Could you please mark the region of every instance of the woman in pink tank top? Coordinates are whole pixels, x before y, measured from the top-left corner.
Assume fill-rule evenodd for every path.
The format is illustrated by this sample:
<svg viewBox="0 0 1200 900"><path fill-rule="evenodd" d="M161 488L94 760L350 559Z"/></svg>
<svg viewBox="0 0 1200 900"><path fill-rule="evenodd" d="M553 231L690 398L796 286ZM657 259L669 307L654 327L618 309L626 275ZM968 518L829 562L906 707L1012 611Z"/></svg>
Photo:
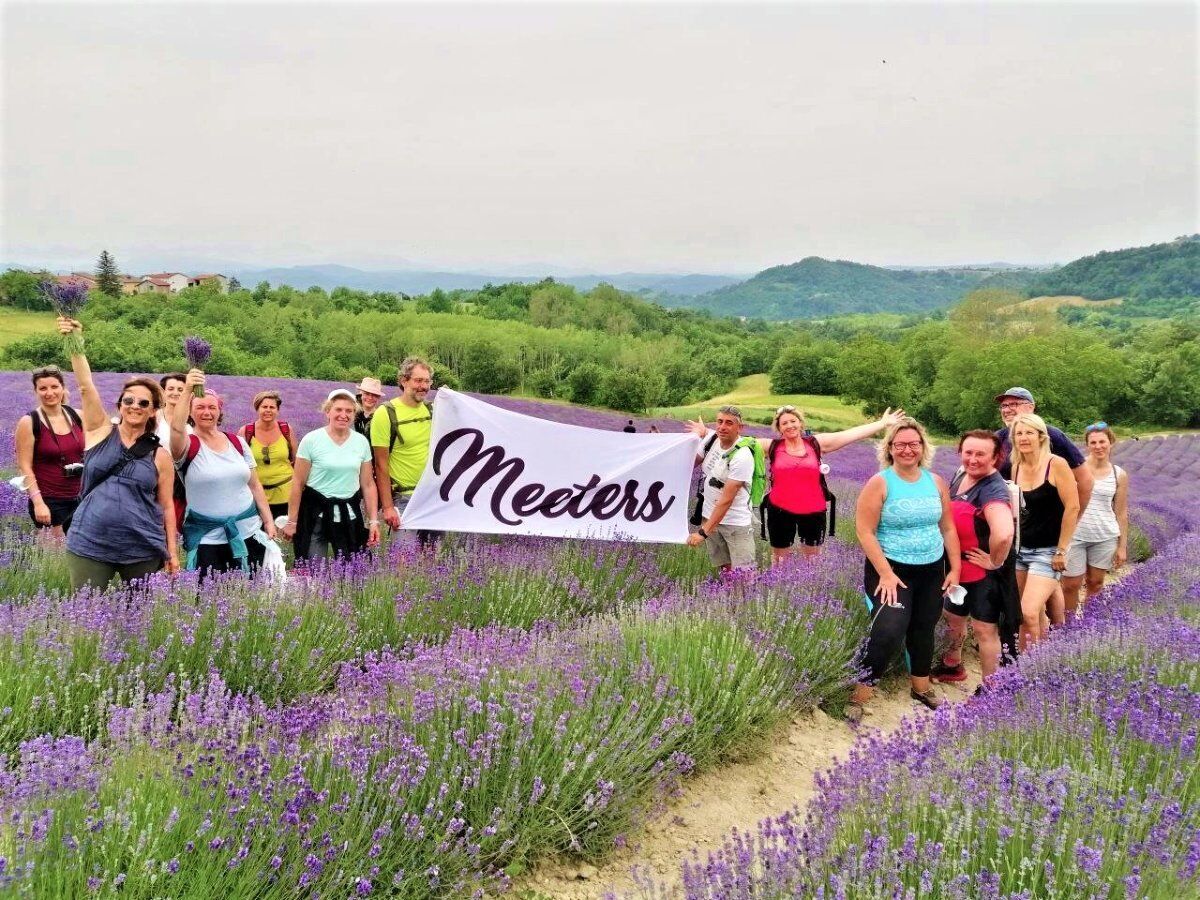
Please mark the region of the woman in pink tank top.
<svg viewBox="0 0 1200 900"><path fill-rule="evenodd" d="M876 421L838 432L814 434L806 430L802 410L788 404L777 409L773 424L778 438L759 438L766 455L770 473L771 489L765 500L766 529L772 549L773 566L789 558L798 539L805 557L816 556L826 536L826 498L822 483L822 456L855 442L869 438L900 421L904 415L903 409L888 410Z"/></svg>

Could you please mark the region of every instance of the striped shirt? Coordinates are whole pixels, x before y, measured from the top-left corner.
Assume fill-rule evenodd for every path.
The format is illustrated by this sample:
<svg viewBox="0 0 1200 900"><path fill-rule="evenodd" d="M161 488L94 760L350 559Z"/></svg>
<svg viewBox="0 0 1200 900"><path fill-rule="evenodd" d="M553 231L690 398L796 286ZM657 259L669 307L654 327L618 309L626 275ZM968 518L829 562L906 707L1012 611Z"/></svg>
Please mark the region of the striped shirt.
<svg viewBox="0 0 1200 900"><path fill-rule="evenodd" d="M1116 518L1114 504L1121 468L1114 465L1108 475L1096 478L1090 500L1079 521L1073 536L1074 540L1084 542L1095 542L1108 540L1120 536L1120 527Z"/></svg>

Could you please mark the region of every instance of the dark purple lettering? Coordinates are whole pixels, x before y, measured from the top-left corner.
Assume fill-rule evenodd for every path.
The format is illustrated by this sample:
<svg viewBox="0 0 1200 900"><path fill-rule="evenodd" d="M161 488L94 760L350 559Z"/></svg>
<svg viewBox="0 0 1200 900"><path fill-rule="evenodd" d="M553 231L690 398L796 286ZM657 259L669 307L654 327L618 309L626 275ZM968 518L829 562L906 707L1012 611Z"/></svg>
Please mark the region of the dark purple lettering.
<svg viewBox="0 0 1200 900"><path fill-rule="evenodd" d="M520 516L528 516L537 511L539 500L545 492L545 486L539 483L532 482L517 489L513 496L511 505L514 512Z"/></svg>
<svg viewBox="0 0 1200 900"><path fill-rule="evenodd" d="M610 519L617 514L621 505L619 501L609 509L605 508L620 496L621 488L615 484L607 484L595 491L590 507L590 512L593 517L602 520Z"/></svg>
<svg viewBox="0 0 1200 900"><path fill-rule="evenodd" d="M574 492L572 488L559 488L549 492L538 507L538 512L547 518L556 518L566 513L568 503Z"/></svg>
<svg viewBox="0 0 1200 900"><path fill-rule="evenodd" d="M512 525L520 525L522 520L506 518L500 509L504 495L525 468L524 462L519 459L505 460L504 451L496 445L481 451L484 441L482 432L477 429L463 428L451 431L440 440L434 452L433 471L440 475L442 458L446 450L462 437L471 437L471 442L442 484L439 493L443 501L448 500L450 493L460 476L478 464L482 463L477 474L463 495L464 502L469 506L473 506L474 497L485 484L503 471L507 470L493 491L490 505L494 516L500 521Z"/></svg>

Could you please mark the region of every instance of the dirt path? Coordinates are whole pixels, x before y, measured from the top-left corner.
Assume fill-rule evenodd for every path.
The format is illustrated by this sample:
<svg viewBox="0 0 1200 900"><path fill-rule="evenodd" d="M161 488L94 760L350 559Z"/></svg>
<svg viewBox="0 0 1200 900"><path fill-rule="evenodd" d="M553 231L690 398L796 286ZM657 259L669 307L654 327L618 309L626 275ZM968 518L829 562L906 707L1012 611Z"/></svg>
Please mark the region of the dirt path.
<svg viewBox="0 0 1200 900"><path fill-rule="evenodd" d="M668 809L638 834L636 843L617 853L599 868L564 859L548 859L515 884L516 897L546 897L558 900L597 900L610 890L624 896L635 889L629 872L633 866L653 871L659 881L676 885L680 864L695 846L702 856L716 846L733 827L753 832L760 820L806 804L813 794L813 777L845 755L859 735L846 724L819 710L796 716L772 741L769 751L748 762L725 765L690 780ZM923 708L909 697L907 678L889 680L872 702L858 732L873 729L887 734L896 728L905 715L924 713ZM937 690L947 701L965 701L981 680L977 661L969 655L966 660L969 678L963 683L939 685Z"/></svg>

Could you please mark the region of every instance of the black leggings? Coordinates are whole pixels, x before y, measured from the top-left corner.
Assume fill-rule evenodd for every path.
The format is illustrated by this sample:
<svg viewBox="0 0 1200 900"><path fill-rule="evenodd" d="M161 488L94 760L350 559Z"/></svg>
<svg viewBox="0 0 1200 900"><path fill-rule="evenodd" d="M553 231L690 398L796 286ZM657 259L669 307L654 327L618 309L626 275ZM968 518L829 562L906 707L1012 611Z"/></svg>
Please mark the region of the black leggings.
<svg viewBox="0 0 1200 900"><path fill-rule="evenodd" d="M909 673L916 678L929 676L933 657L935 628L942 612L942 586L945 576L945 558L932 563L915 565L887 560L893 571L906 586L897 588L898 606L888 606L874 593L879 583L879 576L870 561L866 562L864 580L866 601L872 616L871 629L860 656L860 666L864 670L863 683L874 684L878 682L902 645L906 644Z"/></svg>

